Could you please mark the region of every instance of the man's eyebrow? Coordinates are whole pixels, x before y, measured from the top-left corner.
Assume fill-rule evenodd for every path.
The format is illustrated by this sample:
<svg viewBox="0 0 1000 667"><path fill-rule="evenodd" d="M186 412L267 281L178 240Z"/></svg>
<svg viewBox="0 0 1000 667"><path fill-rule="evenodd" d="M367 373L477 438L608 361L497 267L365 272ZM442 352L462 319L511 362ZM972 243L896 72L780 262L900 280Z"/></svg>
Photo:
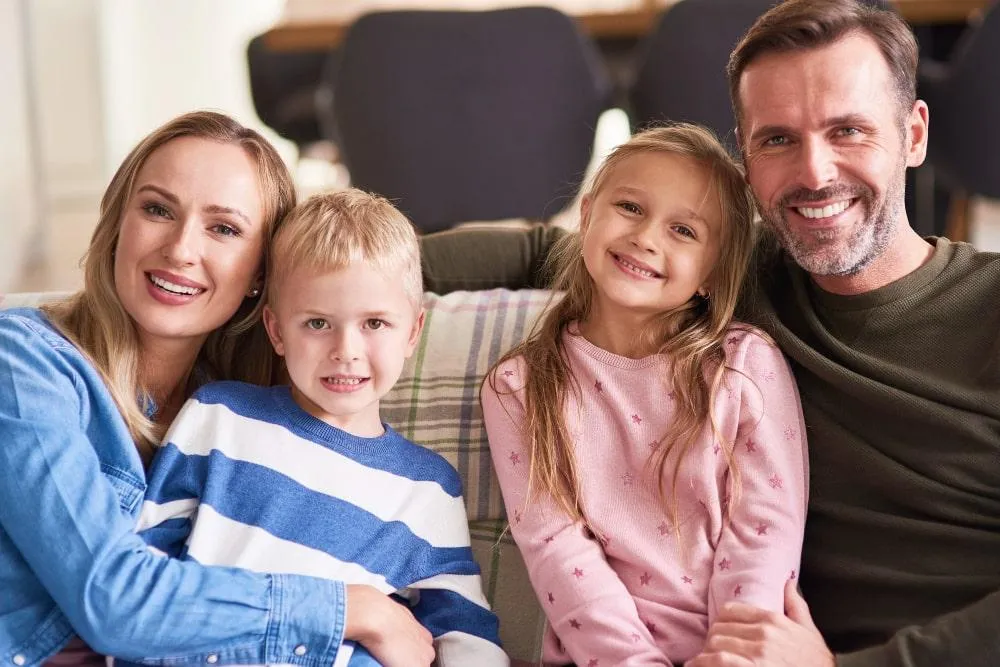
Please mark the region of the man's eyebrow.
<svg viewBox="0 0 1000 667"><path fill-rule="evenodd" d="M751 142L755 141L763 136L769 136L784 135L790 133L789 127L777 125L766 125L754 130L750 137Z"/></svg>
<svg viewBox="0 0 1000 667"><path fill-rule="evenodd" d="M209 205L204 208L205 212L216 214L228 214L236 216L242 220L247 226L253 226L249 217L237 208L214 205ZM137 189L137 193L145 191L152 191L166 199L171 203L175 205L179 204L179 198L169 191L159 186L152 184L145 184Z"/></svg>

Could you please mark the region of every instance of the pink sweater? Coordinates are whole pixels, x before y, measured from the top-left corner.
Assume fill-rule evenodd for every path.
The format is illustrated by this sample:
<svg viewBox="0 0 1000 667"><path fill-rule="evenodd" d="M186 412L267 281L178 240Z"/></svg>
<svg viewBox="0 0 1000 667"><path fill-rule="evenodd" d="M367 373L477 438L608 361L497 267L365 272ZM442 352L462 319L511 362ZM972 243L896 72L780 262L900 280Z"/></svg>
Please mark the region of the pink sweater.
<svg viewBox="0 0 1000 667"><path fill-rule="evenodd" d="M578 403L571 393L565 416L581 475L582 507L597 536L561 512L550 498L540 494L527 503L529 451L523 430L525 365L521 357L501 365L494 375L496 391L486 382L482 395L484 418L512 532L524 558L534 588L550 622L542 657L548 661L589 667L668 665L689 660L701 652L709 626L724 603L738 601L781 612L785 581L797 577L805 519L808 475L804 429L796 386L781 351L753 332L732 328L725 345L729 371L716 399L714 413L723 442L717 442L708 424L684 461L677 490L680 543L659 496L647 462L656 441L665 433L674 410L673 398L664 387L670 363L664 355L632 359L611 354L576 334L564 333L570 367L583 393ZM740 476L740 494L730 521L723 509L730 495L730 468L720 447L731 447ZM672 466L665 481L669 494Z"/></svg>

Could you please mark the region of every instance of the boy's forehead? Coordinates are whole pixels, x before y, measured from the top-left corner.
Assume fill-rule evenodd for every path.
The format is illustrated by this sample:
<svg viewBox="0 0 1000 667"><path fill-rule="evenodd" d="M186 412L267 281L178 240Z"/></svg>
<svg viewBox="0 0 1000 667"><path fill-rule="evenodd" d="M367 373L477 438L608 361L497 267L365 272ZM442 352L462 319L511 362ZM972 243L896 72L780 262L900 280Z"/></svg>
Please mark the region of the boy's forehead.
<svg viewBox="0 0 1000 667"><path fill-rule="evenodd" d="M405 288L405 281L401 271L387 271L366 262L355 262L345 267L334 269L318 269L306 267L293 267L276 287L280 299L297 310L309 309L330 314L341 314L345 316L355 314L408 314L414 310L412 301Z"/></svg>

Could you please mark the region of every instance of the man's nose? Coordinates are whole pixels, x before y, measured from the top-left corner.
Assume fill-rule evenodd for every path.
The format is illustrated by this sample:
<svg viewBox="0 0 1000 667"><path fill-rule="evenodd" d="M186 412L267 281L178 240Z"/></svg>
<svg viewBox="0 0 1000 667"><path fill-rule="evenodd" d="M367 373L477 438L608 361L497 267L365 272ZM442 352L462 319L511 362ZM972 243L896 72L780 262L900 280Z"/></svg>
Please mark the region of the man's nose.
<svg viewBox="0 0 1000 667"><path fill-rule="evenodd" d="M818 190L828 186L836 181L838 172L835 149L822 139L807 139L802 142L800 151L799 180L801 185L807 189Z"/></svg>

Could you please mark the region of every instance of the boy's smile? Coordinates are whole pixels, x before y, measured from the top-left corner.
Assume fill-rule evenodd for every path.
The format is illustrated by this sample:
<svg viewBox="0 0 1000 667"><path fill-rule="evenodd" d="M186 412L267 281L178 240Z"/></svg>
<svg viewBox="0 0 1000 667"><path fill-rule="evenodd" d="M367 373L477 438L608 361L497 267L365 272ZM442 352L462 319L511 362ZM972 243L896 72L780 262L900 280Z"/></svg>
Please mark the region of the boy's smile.
<svg viewBox="0 0 1000 667"><path fill-rule="evenodd" d="M343 269L319 273L304 269L294 269L281 279L278 301L265 309L265 324L277 352L284 357L292 385L292 394L299 406L318 419L357 436L374 438L384 432L379 413L379 401L394 385L416 344L422 325L423 317L404 290L403 281L361 261Z"/></svg>

